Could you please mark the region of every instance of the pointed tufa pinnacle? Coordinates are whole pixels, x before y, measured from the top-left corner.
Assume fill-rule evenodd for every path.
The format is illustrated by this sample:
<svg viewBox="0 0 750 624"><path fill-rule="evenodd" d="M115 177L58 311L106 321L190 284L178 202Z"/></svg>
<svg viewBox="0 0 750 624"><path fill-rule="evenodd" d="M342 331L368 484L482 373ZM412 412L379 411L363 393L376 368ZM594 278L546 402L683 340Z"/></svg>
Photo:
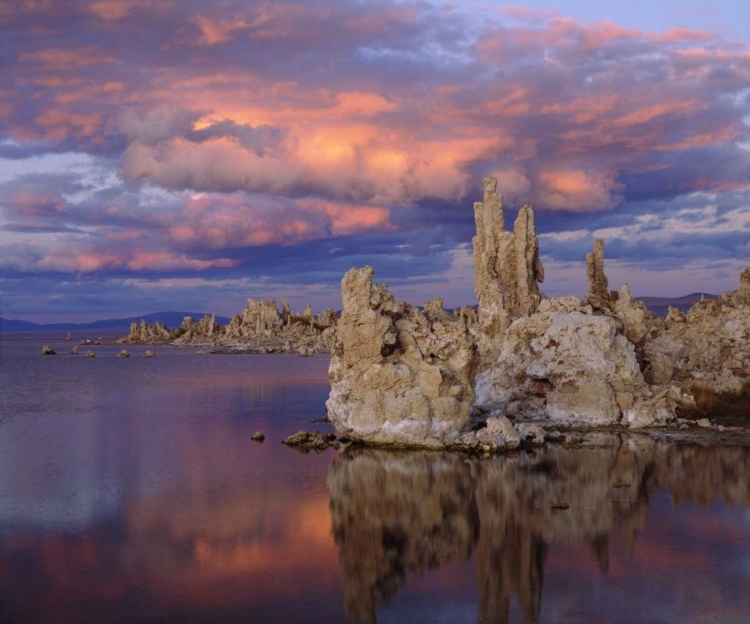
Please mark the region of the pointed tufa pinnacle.
<svg viewBox="0 0 750 624"><path fill-rule="evenodd" d="M740 281L736 295L736 300L739 305L743 305L750 306L750 267L746 267L741 274Z"/></svg>
<svg viewBox="0 0 750 624"><path fill-rule="evenodd" d="M539 257L539 249L533 208L528 204L520 210L514 224L514 232L504 230L504 220L502 198L496 191L497 184L495 178L484 178L484 201L474 203L477 234L473 240L476 277L476 291L479 304L479 319L483 332L491 337L498 336L505 331L515 318L535 313L540 300L538 283L543 281L544 269Z"/></svg>
<svg viewBox="0 0 750 624"><path fill-rule="evenodd" d="M588 288L584 301L589 304L595 309L608 308L610 300L608 285L608 280L604 272L604 241L598 238L594 240L593 251L587 254L586 259L586 264Z"/></svg>

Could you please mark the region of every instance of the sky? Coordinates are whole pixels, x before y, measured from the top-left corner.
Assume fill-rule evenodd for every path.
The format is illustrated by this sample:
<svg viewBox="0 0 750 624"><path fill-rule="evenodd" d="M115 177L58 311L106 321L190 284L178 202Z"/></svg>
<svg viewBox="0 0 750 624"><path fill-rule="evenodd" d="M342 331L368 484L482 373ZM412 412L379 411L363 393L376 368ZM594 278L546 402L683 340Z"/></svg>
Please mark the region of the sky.
<svg viewBox="0 0 750 624"><path fill-rule="evenodd" d="M417 304L440 295L449 307L475 302L472 256L473 202L481 199L483 177L493 175L505 199L507 224L525 202L534 205L546 278L541 290L551 296L585 292L585 256L595 236L605 239L606 272L614 289L628 282L636 296L666 296L735 290L741 269L750 264L750 4L739 0L636 0L626 3L562 0L532 0L512 6L497 2L170 0L0 0L0 315L39 322L85 321L166 310L212 311L226 316L241 311L247 298L285 298L295 307L340 308L340 280L349 267L371 265L399 298Z"/></svg>

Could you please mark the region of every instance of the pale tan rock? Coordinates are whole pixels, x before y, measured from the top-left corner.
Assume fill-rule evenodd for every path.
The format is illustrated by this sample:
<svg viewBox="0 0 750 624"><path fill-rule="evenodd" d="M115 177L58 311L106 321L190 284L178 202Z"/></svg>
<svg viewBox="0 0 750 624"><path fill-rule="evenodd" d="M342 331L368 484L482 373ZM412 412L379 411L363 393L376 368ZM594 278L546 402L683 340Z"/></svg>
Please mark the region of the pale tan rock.
<svg viewBox="0 0 750 624"><path fill-rule="evenodd" d="M588 253L586 257L587 289L587 293L584 298L584 302L589 304L596 309L610 308L610 299L608 287L608 280L604 271L604 241L598 238L594 240L593 251Z"/></svg>
<svg viewBox="0 0 750 624"><path fill-rule="evenodd" d="M726 293L714 299L705 299L694 304L686 315L671 308L663 324L655 327L644 342L643 349L645 361L651 363L653 384L662 383L669 377L672 382L687 390L697 384L707 385L715 392L738 392L750 377L750 305L744 303L739 288L736 293ZM669 366L673 370L668 376Z"/></svg>
<svg viewBox="0 0 750 624"><path fill-rule="evenodd" d="M45 344L43 346L41 351L42 355L55 355L56 353L52 346Z"/></svg>
<svg viewBox="0 0 750 624"><path fill-rule="evenodd" d="M192 321L183 324L182 334L175 342L179 345L193 344L212 345L229 350L247 351L248 344L253 346L252 353L274 353L283 352L307 355L329 351L334 339L337 313L329 308L316 317L310 305L300 314L293 313L285 300L281 300L281 313L273 300L260 301L250 298L241 315L234 315L226 327L216 323L214 316L206 317L197 324Z"/></svg>
<svg viewBox="0 0 750 624"><path fill-rule="evenodd" d="M156 353L154 351L148 350L146 352L145 350L144 357L147 358L152 358L156 357Z"/></svg>
<svg viewBox="0 0 750 624"><path fill-rule="evenodd" d="M479 373L476 385L476 405L485 410L504 409L513 404L517 417L526 420L541 419L573 424L596 425L617 424L623 413L616 396L628 393L635 398L648 395L648 388L637 362L634 347L622 334L616 319L602 315L590 315L579 312L540 312L529 317L516 319L501 339L499 355L493 364Z"/></svg>
<svg viewBox="0 0 750 624"><path fill-rule="evenodd" d="M625 329L625 334L629 341L635 344L640 344L649 332L650 328L653 324L653 317L645 305L640 301L634 301L628 284L623 284L618 297L614 304L614 311L618 318L623 322Z"/></svg>
<svg viewBox="0 0 750 624"><path fill-rule="evenodd" d="M131 356L130 355L129 351L125 350L121 350L117 355L118 358L128 358Z"/></svg>
<svg viewBox="0 0 750 624"><path fill-rule="evenodd" d="M79 349L78 345L75 345L71 350L70 354L77 355L79 354Z"/></svg>
<svg viewBox="0 0 750 624"><path fill-rule="evenodd" d="M474 208L477 233L473 240L476 281L476 292L479 303L479 322L481 330L490 341L506 330L514 319L535 312L541 299L538 284L544 280L544 269L540 260L533 208L527 204L520 210L514 225L514 232L505 231L502 198L496 193L496 179L484 178L484 201L475 203ZM492 357L491 346L487 358Z"/></svg>
<svg viewBox="0 0 750 624"><path fill-rule="evenodd" d="M646 377L649 382L655 385L667 385L673 378L674 368L669 357L665 354L656 352L651 355L649 362Z"/></svg>
<svg viewBox="0 0 750 624"><path fill-rule="evenodd" d="M500 413L495 413L487 418L485 427L476 432L477 441L484 446L488 445L493 449L502 449L513 450L519 447L521 440L521 436L508 418Z"/></svg>
<svg viewBox="0 0 750 624"><path fill-rule="evenodd" d="M96 357L96 353L90 350L87 350L85 353L85 357L87 358L91 358Z"/></svg>
<svg viewBox="0 0 750 624"><path fill-rule="evenodd" d="M342 280L343 313L337 324L336 343L332 350L329 374L331 392L326 405L331 420L341 434L351 439L381 444L438 448L455 442L468 420L474 398L473 381L476 348L463 324L455 322L447 315L439 322L433 322L417 308L396 301L385 285L372 283L373 269L351 269Z"/></svg>

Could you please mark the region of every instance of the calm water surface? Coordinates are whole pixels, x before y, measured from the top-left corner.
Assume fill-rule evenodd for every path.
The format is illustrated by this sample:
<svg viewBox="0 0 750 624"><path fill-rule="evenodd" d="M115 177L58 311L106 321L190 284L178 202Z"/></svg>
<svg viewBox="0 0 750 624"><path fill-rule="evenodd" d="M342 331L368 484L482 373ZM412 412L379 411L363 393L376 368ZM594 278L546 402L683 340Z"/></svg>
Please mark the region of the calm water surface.
<svg viewBox="0 0 750 624"><path fill-rule="evenodd" d="M71 344L38 335L26 340L13 335L0 342L0 622L90 623L121 622L506 622L593 623L750 622L750 449L673 446L638 437L619 440L604 448L575 450L558 447L532 454L481 460L440 453L392 453L365 450L302 455L284 447L279 441L296 430L328 427L306 422L325 415L327 357L201 355L162 347L154 360L141 357L145 348L131 347L131 359L115 359L118 347L94 347L97 359L67 355ZM52 342L60 355L40 356L42 342ZM249 440L257 429L267 434L264 445Z"/></svg>

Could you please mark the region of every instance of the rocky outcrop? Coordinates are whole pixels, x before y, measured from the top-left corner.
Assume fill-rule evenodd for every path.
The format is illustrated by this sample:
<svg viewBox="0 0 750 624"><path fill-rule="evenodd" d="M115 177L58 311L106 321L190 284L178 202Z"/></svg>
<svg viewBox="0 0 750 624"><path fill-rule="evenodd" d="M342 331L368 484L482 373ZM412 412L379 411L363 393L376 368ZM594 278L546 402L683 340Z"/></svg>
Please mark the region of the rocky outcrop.
<svg viewBox="0 0 750 624"><path fill-rule="evenodd" d="M505 231L502 197L497 194L495 178L484 178L484 200L473 205L477 232L473 240L476 281L476 292L479 303L479 326L485 337L490 342L505 331L514 319L535 313L541 298L538 285L544 278L544 269L539 256L539 249L533 208L528 205L521 208L516 219L513 232ZM487 357L491 357L491 347Z"/></svg>
<svg viewBox="0 0 750 624"><path fill-rule="evenodd" d="M486 411L499 410L518 421L541 420L572 425L611 425L620 423L624 416L627 423L636 426L663 424L674 418L674 410L679 393L669 395L662 404L652 405L653 394L643 378L633 345L622 332L622 325L610 316L594 314L589 307L581 305L578 310L556 311L553 301L531 317L517 319L502 336L498 358L477 376L477 406Z"/></svg>
<svg viewBox="0 0 750 624"><path fill-rule="evenodd" d="M610 297L608 287L608 280L604 272L604 241L600 238L595 239L592 252L588 253L586 257L587 292L583 302L590 305L595 309L600 309L609 308L610 304Z"/></svg>
<svg viewBox="0 0 750 624"><path fill-rule="evenodd" d="M638 429L675 423L677 408L694 406L690 388L701 381L722 392L737 390L750 379L750 268L743 273L738 291L696 304L686 315L671 309L664 320L655 318L641 302L634 301L627 283L619 293L610 293L604 269L604 241L598 238L586 258L588 289L583 301L571 295L550 300L539 293L538 283L544 279L532 207L522 207L511 232L505 230L502 200L492 178L484 180L484 200L474 205L477 233L473 240L479 310L466 306L447 315L440 299L425 303L423 312L394 300L385 287L372 284L372 268L349 271L342 283L344 307L330 369L331 393L328 404L333 423L348 437L375 444L503 450L536 443L546 437L543 430L522 429L520 424L532 422L581 427L623 425ZM469 421L472 398L480 423Z"/></svg>
<svg viewBox="0 0 750 624"><path fill-rule="evenodd" d="M641 345L645 337L649 334L650 330L653 325L653 317L649 310L642 302L634 300L630 292L629 284L624 284L621 289L617 298L614 304L614 312L618 319L623 323L625 334L628 340L635 345Z"/></svg>
<svg viewBox="0 0 750 624"><path fill-rule="evenodd" d="M650 364L654 383L674 383L687 390L697 385L706 385L716 392L738 392L750 379L750 304L745 297L750 277L750 268L743 272L737 293L726 293L714 299L699 300L685 315L672 307L665 318L654 321L643 347L645 360Z"/></svg>
<svg viewBox="0 0 750 624"><path fill-rule="evenodd" d="M342 280L343 313L337 325L336 342L331 352L329 375L331 390L327 405L329 416L338 431L348 438L376 444L429 447L441 447L454 442L467 424L474 399L473 381L476 364L476 347L465 325L439 309L437 300L427 305L424 314L416 307L396 301L384 284L373 284L373 268L351 269Z"/></svg>
<svg viewBox="0 0 750 624"><path fill-rule="evenodd" d="M257 300L250 297L242 314L235 314L227 325L222 325L216 321L215 315L207 315L198 321L189 316L184 318L181 327L170 330L162 323L155 323L150 327L142 320L140 324L132 323L129 335L117 342L127 344L154 344L173 343L179 346L196 345L215 347L214 352L295 353L307 355L329 351L332 344L338 315L333 309L325 309L317 318L309 304L302 314L294 314L285 300L281 299L281 313L277 308L274 300Z"/></svg>

